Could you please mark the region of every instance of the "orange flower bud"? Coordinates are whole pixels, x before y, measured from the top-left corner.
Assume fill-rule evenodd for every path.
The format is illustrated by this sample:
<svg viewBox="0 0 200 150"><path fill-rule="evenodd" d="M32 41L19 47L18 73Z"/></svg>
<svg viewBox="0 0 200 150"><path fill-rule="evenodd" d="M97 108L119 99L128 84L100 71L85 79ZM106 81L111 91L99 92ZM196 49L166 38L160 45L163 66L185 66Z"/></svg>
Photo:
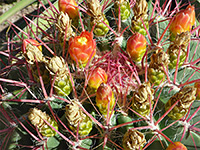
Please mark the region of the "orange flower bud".
<svg viewBox="0 0 200 150"><path fill-rule="evenodd" d="M195 22L195 10L194 6L189 5L185 10L182 10L179 12L172 18L173 20L169 28L170 32L172 33L171 40L173 40L177 34L179 34L183 32L190 31Z"/></svg>
<svg viewBox="0 0 200 150"><path fill-rule="evenodd" d="M101 83L106 83L107 81L107 75L105 71L106 70L101 69L103 68L97 67L99 68L96 68L90 72L89 77L88 85L89 87L94 89L98 89L98 87L99 87Z"/></svg>
<svg viewBox="0 0 200 150"><path fill-rule="evenodd" d="M68 14L69 16L72 20L77 17L78 17L79 13L78 15L78 9L77 5L78 6L75 0L59 0L58 4L59 8L59 11L61 11Z"/></svg>
<svg viewBox="0 0 200 150"><path fill-rule="evenodd" d="M110 86L106 84L102 83L97 90L96 95L96 104L98 107L101 113L106 117L107 115L108 108L108 104L110 105L109 110L109 114L110 114L114 106L115 102L114 94Z"/></svg>
<svg viewBox="0 0 200 150"><path fill-rule="evenodd" d="M69 42L69 46L68 50L71 57L74 61L78 61L78 63L84 66L85 65L86 65L90 58L92 59L96 53L96 43L94 39L93 38L93 33L87 31L83 31L80 35L73 38L70 38Z"/></svg>
<svg viewBox="0 0 200 150"><path fill-rule="evenodd" d="M141 61L142 57L143 57L146 50L146 43L147 43L145 38L142 34L138 33L134 33L128 40L127 42L127 46L126 50L131 57L135 62L137 62Z"/></svg>
<svg viewBox="0 0 200 150"><path fill-rule="evenodd" d="M187 148L180 142L173 142L175 143L170 143L166 150L187 150Z"/></svg>

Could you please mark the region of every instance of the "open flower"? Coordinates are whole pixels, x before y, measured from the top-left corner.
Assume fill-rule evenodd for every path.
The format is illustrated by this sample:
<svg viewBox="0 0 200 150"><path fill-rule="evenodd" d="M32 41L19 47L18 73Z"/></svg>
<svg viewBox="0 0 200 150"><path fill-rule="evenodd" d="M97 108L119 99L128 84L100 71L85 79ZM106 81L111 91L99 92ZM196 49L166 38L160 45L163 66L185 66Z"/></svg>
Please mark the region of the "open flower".
<svg viewBox="0 0 200 150"><path fill-rule="evenodd" d="M80 35L73 38L70 38L69 42L69 46L68 50L70 55L73 60L84 66L86 65L88 61L92 59L96 53L96 43L94 39L93 38L93 34L87 31L83 31Z"/></svg>
<svg viewBox="0 0 200 150"><path fill-rule="evenodd" d="M195 13L194 6L189 5L185 10L182 10L179 12L172 18L173 20L169 28L170 32L172 33L171 40L173 40L177 34L179 34L183 32L190 31L195 22Z"/></svg>

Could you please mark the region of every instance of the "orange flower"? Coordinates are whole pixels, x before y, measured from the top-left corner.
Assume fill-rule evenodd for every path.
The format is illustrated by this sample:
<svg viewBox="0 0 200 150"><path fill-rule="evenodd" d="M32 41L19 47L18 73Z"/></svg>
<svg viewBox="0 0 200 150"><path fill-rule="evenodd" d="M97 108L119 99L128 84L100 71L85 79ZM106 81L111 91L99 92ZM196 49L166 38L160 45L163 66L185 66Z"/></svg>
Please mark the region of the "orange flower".
<svg viewBox="0 0 200 150"><path fill-rule="evenodd" d="M97 67L99 68L96 68L90 72L89 77L89 79L88 83L89 87L94 89L98 89L98 87L99 87L101 83L106 83L107 81L107 75L105 71L106 70L101 69L103 68Z"/></svg>
<svg viewBox="0 0 200 150"><path fill-rule="evenodd" d="M143 57L146 50L146 42L147 44L145 37L141 34L137 32L138 33L135 33L129 38L127 42L127 46L126 50L134 61L137 62L141 61L142 57Z"/></svg>
<svg viewBox="0 0 200 150"><path fill-rule="evenodd" d="M75 0L59 0L58 4L59 8L59 11L61 11L68 14L69 16L72 20L77 17L78 17L79 13L78 15L78 9L77 5L78 6Z"/></svg>
<svg viewBox="0 0 200 150"><path fill-rule="evenodd" d="M93 38L93 33L91 33L87 31L83 31L80 35L73 38L70 38L69 42L69 46L68 50L70 55L73 60L78 62L80 64L84 66L85 65L86 65L89 60L93 58L96 53L96 43L94 39Z"/></svg>
<svg viewBox="0 0 200 150"><path fill-rule="evenodd" d="M171 32L173 37L171 37L173 41L173 38L178 34L179 34L183 32L190 31L195 22L195 13L194 6L189 5L185 10L182 10L179 12L172 18L173 20L169 28L170 32Z"/></svg>
<svg viewBox="0 0 200 150"><path fill-rule="evenodd" d="M173 142L175 143L170 143L166 150L187 150L187 148L180 142Z"/></svg>
<svg viewBox="0 0 200 150"><path fill-rule="evenodd" d="M37 47L42 53L42 47L39 42L33 39L24 39L23 41L22 50L23 52L26 51L26 48L28 44L32 44L33 46L37 46Z"/></svg>

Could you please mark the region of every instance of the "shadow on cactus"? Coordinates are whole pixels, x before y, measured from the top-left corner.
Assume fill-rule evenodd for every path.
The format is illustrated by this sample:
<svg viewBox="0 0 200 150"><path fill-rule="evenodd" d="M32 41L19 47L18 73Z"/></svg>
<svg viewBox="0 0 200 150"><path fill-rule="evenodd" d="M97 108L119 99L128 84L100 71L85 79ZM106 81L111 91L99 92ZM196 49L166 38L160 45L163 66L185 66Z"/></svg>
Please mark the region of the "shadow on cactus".
<svg viewBox="0 0 200 150"><path fill-rule="evenodd" d="M199 98L200 92L199 43L199 22L195 18L195 5L178 3L171 9L171 1L166 1L162 4L158 2L141 0L131 1L124 0L106 1L91 0L85 1L77 1L59 0L56 4L49 3L49 8L46 8L41 1L40 6L45 8L45 12L35 16L36 20L31 20L24 15L28 31L12 24L13 31L19 30L16 35L8 40L8 49L0 52L2 58L0 64L0 91L1 97L0 106L0 149L104 149L113 150L118 149L131 150L145 149L149 150L158 149L180 149L196 150L200 148L200 123L199 119L200 113ZM181 16L185 17L180 23L179 19ZM188 6L183 10L182 5Z"/></svg>

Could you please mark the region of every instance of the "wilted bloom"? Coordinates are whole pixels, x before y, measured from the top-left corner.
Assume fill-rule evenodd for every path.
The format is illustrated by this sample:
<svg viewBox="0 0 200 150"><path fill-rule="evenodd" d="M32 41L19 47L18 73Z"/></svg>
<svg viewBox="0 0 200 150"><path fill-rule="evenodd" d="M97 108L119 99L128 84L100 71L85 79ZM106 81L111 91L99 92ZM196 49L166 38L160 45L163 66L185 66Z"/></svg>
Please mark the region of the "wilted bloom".
<svg viewBox="0 0 200 150"><path fill-rule="evenodd" d="M144 134L136 130L128 130L124 135L122 143L123 145L124 150L142 150L143 147L146 142L146 140Z"/></svg>
<svg viewBox="0 0 200 150"><path fill-rule="evenodd" d="M110 86L106 84L102 83L97 90L96 95L96 104L98 107L100 111L104 116L105 117L107 116L108 109L110 115L114 106L115 102L114 94ZM108 108L108 103L110 107L109 106L109 110Z"/></svg>
<svg viewBox="0 0 200 150"><path fill-rule="evenodd" d="M107 24L109 27L109 23L104 14L102 9L102 5L101 5L99 0L87 0L88 12L90 14L91 14L90 24L92 27L95 26L93 32L95 35L100 36L104 36L108 33L109 29L105 24Z"/></svg>
<svg viewBox="0 0 200 150"><path fill-rule="evenodd" d="M183 88L178 92L171 97L165 105L165 110L168 111L173 105L175 103L178 101L179 101L168 114L168 116L172 119L176 120L180 119L185 116L189 109L191 105L194 101L196 98L196 88L192 86L186 86Z"/></svg>
<svg viewBox="0 0 200 150"><path fill-rule="evenodd" d="M68 50L70 55L73 60L84 66L86 65L88 61L92 59L96 53L96 43L94 39L93 38L93 33L87 31L83 31L80 35L73 38L70 38L69 42L69 46Z"/></svg>
<svg viewBox="0 0 200 150"><path fill-rule="evenodd" d="M57 132L49 126L46 122L47 122L57 130L58 130L58 125L56 121L45 112L43 112L40 110L36 108L32 108L29 110L29 114L28 117L31 122L34 126L38 128L39 132L44 136L49 137L55 136Z"/></svg>
<svg viewBox="0 0 200 150"><path fill-rule="evenodd" d="M24 39L23 41L22 50L23 52L26 51L27 45L30 44L37 47L42 53L42 48L41 44L37 41L33 39Z"/></svg>
<svg viewBox="0 0 200 150"><path fill-rule="evenodd" d="M35 60L37 60L39 62L45 62L45 56L44 58L42 52L42 48L41 46L36 40L32 39L24 39L23 42L22 47L22 51L24 56L29 64L34 64Z"/></svg>
<svg viewBox="0 0 200 150"><path fill-rule="evenodd" d="M47 63L46 67L50 73L50 74L54 76L56 75L54 86L55 92L56 90L57 95L64 96L68 95L70 94L72 90L72 86L71 79L70 79L68 70L66 66L65 61L60 55L60 57L56 56L54 56L54 57L50 59L51 60Z"/></svg>
<svg viewBox="0 0 200 150"><path fill-rule="evenodd" d="M93 89L98 89L98 87L99 87L101 83L106 83L107 81L107 75L105 71L106 70L101 69L103 68L97 67L99 68L96 68L90 72L89 77L88 86Z"/></svg>
<svg viewBox="0 0 200 150"><path fill-rule="evenodd" d="M72 100L70 104L66 105L65 110L66 110L65 112L65 116L68 122L68 124L71 130L76 133L77 131L77 129L80 136L85 136L89 134L91 132L93 124L91 118L86 115L80 107L82 107L83 109L83 107L78 101L78 100L74 99L76 100Z"/></svg>
<svg viewBox="0 0 200 150"><path fill-rule="evenodd" d="M146 50L146 43L147 43L145 38L142 34L138 33L134 33L128 40L127 42L127 46L126 50L131 57L135 62L137 62L141 61L142 57L143 57Z"/></svg>
<svg viewBox="0 0 200 150"><path fill-rule="evenodd" d="M195 22L195 13L194 6L189 5L185 10L182 10L179 12L172 18L173 20L169 28L170 31L172 35L171 36L171 40L175 40L174 39L176 35L181 33L183 32L190 31Z"/></svg>
<svg viewBox="0 0 200 150"><path fill-rule="evenodd" d="M170 143L166 150L187 150L187 148L180 142L173 142L175 143Z"/></svg>
<svg viewBox="0 0 200 150"><path fill-rule="evenodd" d="M57 77L61 77L61 78L67 74L68 72L67 68L66 67L65 60L60 56L61 57L55 56L53 57L49 60L49 61L46 66L49 71L52 75L55 75L57 72Z"/></svg>
<svg viewBox="0 0 200 150"><path fill-rule="evenodd" d="M78 9L77 5L78 6L75 0L59 0L58 4L59 8L59 11L61 11L68 14L69 16L72 20L80 15L78 13Z"/></svg>

